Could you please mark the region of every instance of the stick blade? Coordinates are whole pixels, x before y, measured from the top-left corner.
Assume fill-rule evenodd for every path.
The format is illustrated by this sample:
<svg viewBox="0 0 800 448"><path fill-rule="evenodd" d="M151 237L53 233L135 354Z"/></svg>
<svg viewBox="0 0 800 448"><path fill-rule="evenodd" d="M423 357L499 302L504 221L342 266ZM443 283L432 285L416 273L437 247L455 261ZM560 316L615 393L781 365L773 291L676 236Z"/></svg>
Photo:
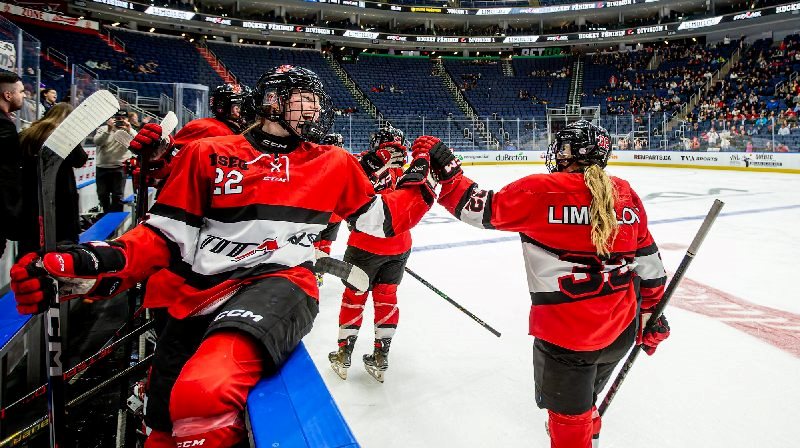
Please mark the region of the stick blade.
<svg viewBox="0 0 800 448"><path fill-rule="evenodd" d="M169 111L162 120L160 124L162 128L162 133L161 138L166 139L174 130L177 127L178 121L176 114L172 111Z"/></svg>
<svg viewBox="0 0 800 448"><path fill-rule="evenodd" d="M359 291L368 291L370 284L369 276L360 268L349 263L327 256L317 260L315 264L315 271L325 273L338 277L347 283L355 289Z"/></svg>
<svg viewBox="0 0 800 448"><path fill-rule="evenodd" d="M115 132L113 136L114 140L122 145L127 148L130 144L133 138L126 130L120 129Z"/></svg>
<svg viewBox="0 0 800 448"><path fill-rule="evenodd" d="M100 90L91 95L74 110L51 134L44 143L44 147L48 148L63 159L93 131L120 109L119 102L113 94L106 90Z"/></svg>

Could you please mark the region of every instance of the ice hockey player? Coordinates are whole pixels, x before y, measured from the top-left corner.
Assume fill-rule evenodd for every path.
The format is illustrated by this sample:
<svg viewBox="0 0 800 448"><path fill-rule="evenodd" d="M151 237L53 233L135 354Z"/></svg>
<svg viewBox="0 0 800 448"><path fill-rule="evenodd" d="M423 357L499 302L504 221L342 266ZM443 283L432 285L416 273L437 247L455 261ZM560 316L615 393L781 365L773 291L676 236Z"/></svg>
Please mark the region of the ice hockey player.
<svg viewBox="0 0 800 448"><path fill-rule="evenodd" d="M256 120L256 113L252 89L242 84L223 84L214 89L209 98L209 108L214 117L194 119L183 126L170 141L163 144L149 155L148 184L156 186L163 186L163 182L170 173L170 163L182 147L196 140L212 137L227 136L241 133ZM139 132L153 141L160 138L160 134L154 130L161 128L156 123L147 123ZM143 147L152 145L143 144L141 139L132 141L129 149L135 154L140 154ZM135 180L138 176L137 163L134 158L128 164Z"/></svg>
<svg viewBox="0 0 800 448"><path fill-rule="evenodd" d="M46 275L58 279L63 301L82 294L94 299L108 299L152 274L169 293L147 289L144 305L169 308L170 319L158 342L153 363L145 419L151 431L145 445L149 448L185 446L230 447L242 441L246 433L242 414L248 393L262 376L275 373L311 327L318 310L318 290L312 269L314 250L312 243L334 213L344 217L358 230L386 238L408 230L421 219L435 198L430 181L427 147L413 153L412 164L393 192L378 196L353 155L317 145L330 126L334 115L331 101L316 73L302 68L284 65L264 73L256 87L261 125L239 135L198 140L185 146L147 219L114 241L64 245L47 254L27 254L11 269L12 284L20 313L41 312L52 293Z"/></svg>
<svg viewBox="0 0 800 448"><path fill-rule="evenodd" d="M498 191L484 190L464 175L455 156L436 137L422 137L414 144L418 149L429 147L433 171L443 186L438 202L457 218L475 227L518 232L521 237L532 303L530 314L530 334L534 336L533 355L536 404L550 414L547 425L552 448L590 448L594 435L599 435L600 419L594 404L616 365L634 342L643 344L646 353L652 354L659 343L669 335L668 321L662 315L655 328L641 333L640 322L646 322L650 312L662 298L666 275L657 247L647 227L647 216L641 201L627 181L607 175L604 170L612 150L608 131L582 119L556 133L545 157L550 174L534 174L515 181Z"/></svg>
<svg viewBox="0 0 800 448"><path fill-rule="evenodd" d="M344 140L343 136L339 133L330 133L323 137L323 138L320 142L321 145L329 145L336 146L342 148L344 147Z"/></svg>
<svg viewBox="0 0 800 448"><path fill-rule="evenodd" d="M404 232L389 238L378 238L354 229L350 234L344 260L364 270L369 275L374 309L374 352L363 356L363 361L367 372L380 382L384 382L384 375L388 367L388 353L399 319L399 309L397 305L397 292L412 245L410 232ZM362 167L370 178L377 193L392 191L401 172L407 150L403 144L405 135L398 129L389 126L373 134L369 150L361 154L360 159ZM346 284L339 316L338 350L328 354L332 369L343 379L347 378L347 370L351 364L351 357L362 322L362 316L369 292L357 290Z"/></svg>

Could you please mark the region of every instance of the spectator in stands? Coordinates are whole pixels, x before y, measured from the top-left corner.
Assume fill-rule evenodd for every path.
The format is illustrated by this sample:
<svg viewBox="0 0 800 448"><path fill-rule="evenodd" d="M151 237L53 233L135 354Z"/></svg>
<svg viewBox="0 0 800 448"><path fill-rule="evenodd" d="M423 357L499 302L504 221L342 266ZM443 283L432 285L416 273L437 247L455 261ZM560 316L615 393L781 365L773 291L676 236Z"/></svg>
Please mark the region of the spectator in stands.
<svg viewBox="0 0 800 448"><path fill-rule="evenodd" d="M38 219L39 207L37 183L38 173L38 156L40 148L53 131L73 110L70 104L62 102L55 105L42 118L20 133L20 145L22 153L23 193L20 221L21 233L19 238L18 253L22 255L40 249ZM80 215L78 192L73 169L83 166L88 159L88 155L79 144L67 157L59 169L56 176L56 237L59 242L68 241L77 243L80 231L79 221Z"/></svg>
<svg viewBox="0 0 800 448"><path fill-rule="evenodd" d="M25 85L24 98L23 106L19 111L18 115L22 122L21 124L21 128L25 128L38 119L43 114L42 107L37 113L37 100L32 97L31 85Z"/></svg>
<svg viewBox="0 0 800 448"><path fill-rule="evenodd" d="M126 111L120 110L105 125L98 128L93 140L96 145L96 185L98 198L104 212L114 212L123 210L122 199L125 183L124 161L132 157L126 146L116 141L113 136L116 131L123 130L134 137L136 133L131 127Z"/></svg>
<svg viewBox="0 0 800 448"><path fill-rule="evenodd" d="M142 125L139 121L139 117L137 112L133 111L127 112L127 116L131 127L134 130L138 132Z"/></svg>
<svg viewBox="0 0 800 448"><path fill-rule="evenodd" d="M719 139L719 135L713 126L712 126L706 135L706 139L709 147L715 147Z"/></svg>
<svg viewBox="0 0 800 448"><path fill-rule="evenodd" d="M19 76L11 72L0 71L0 115L0 149L4 153L0 160L0 257L5 252L6 240L17 240L20 227L18 221L21 210L22 187L21 158L19 139L15 122L12 114L22 108L24 100L24 86Z"/></svg>
<svg viewBox="0 0 800 448"><path fill-rule="evenodd" d="M41 101L45 113L56 104L57 98L57 93L55 88L47 88L42 89L40 93Z"/></svg>

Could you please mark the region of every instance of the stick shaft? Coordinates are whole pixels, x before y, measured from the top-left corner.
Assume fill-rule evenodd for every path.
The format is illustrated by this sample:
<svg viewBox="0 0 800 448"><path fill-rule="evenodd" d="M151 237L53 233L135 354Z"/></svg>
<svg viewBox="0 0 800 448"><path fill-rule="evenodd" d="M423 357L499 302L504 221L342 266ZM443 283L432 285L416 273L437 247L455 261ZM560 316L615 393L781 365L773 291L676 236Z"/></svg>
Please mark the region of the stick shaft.
<svg viewBox="0 0 800 448"><path fill-rule="evenodd" d="M405 271L409 273L413 277L419 281L448 302L482 326L496 336L500 338L501 333L467 310L444 293L431 284L423 278L407 267L404 267Z"/></svg>
<svg viewBox="0 0 800 448"><path fill-rule="evenodd" d="M686 271L691 263L709 231L724 205L722 201L716 200L705 218L682 260L678 268L668 284L662 299L654 309L647 323L645 328L652 327L661 315L684 276ZM641 350L641 345L635 345L631 351L614 381L610 386L607 393L598 409L601 416L605 413L608 407L624 381L638 356Z"/></svg>

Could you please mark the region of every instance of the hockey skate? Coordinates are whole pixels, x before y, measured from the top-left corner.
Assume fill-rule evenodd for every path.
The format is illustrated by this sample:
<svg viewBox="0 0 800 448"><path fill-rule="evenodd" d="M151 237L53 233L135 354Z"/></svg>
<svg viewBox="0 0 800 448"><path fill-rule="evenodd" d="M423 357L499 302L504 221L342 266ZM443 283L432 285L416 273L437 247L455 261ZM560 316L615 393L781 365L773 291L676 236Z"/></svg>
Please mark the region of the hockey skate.
<svg viewBox="0 0 800 448"><path fill-rule="evenodd" d="M351 356L357 337L349 335L342 346L341 342L338 350L329 353L329 359L332 368L341 379L346 380L347 378L347 370L351 365Z"/></svg>
<svg viewBox="0 0 800 448"><path fill-rule="evenodd" d="M388 368L388 354L391 342L391 338L375 339L375 348L373 354L365 354L363 357L365 368L368 373L379 382L383 383L385 372Z"/></svg>

